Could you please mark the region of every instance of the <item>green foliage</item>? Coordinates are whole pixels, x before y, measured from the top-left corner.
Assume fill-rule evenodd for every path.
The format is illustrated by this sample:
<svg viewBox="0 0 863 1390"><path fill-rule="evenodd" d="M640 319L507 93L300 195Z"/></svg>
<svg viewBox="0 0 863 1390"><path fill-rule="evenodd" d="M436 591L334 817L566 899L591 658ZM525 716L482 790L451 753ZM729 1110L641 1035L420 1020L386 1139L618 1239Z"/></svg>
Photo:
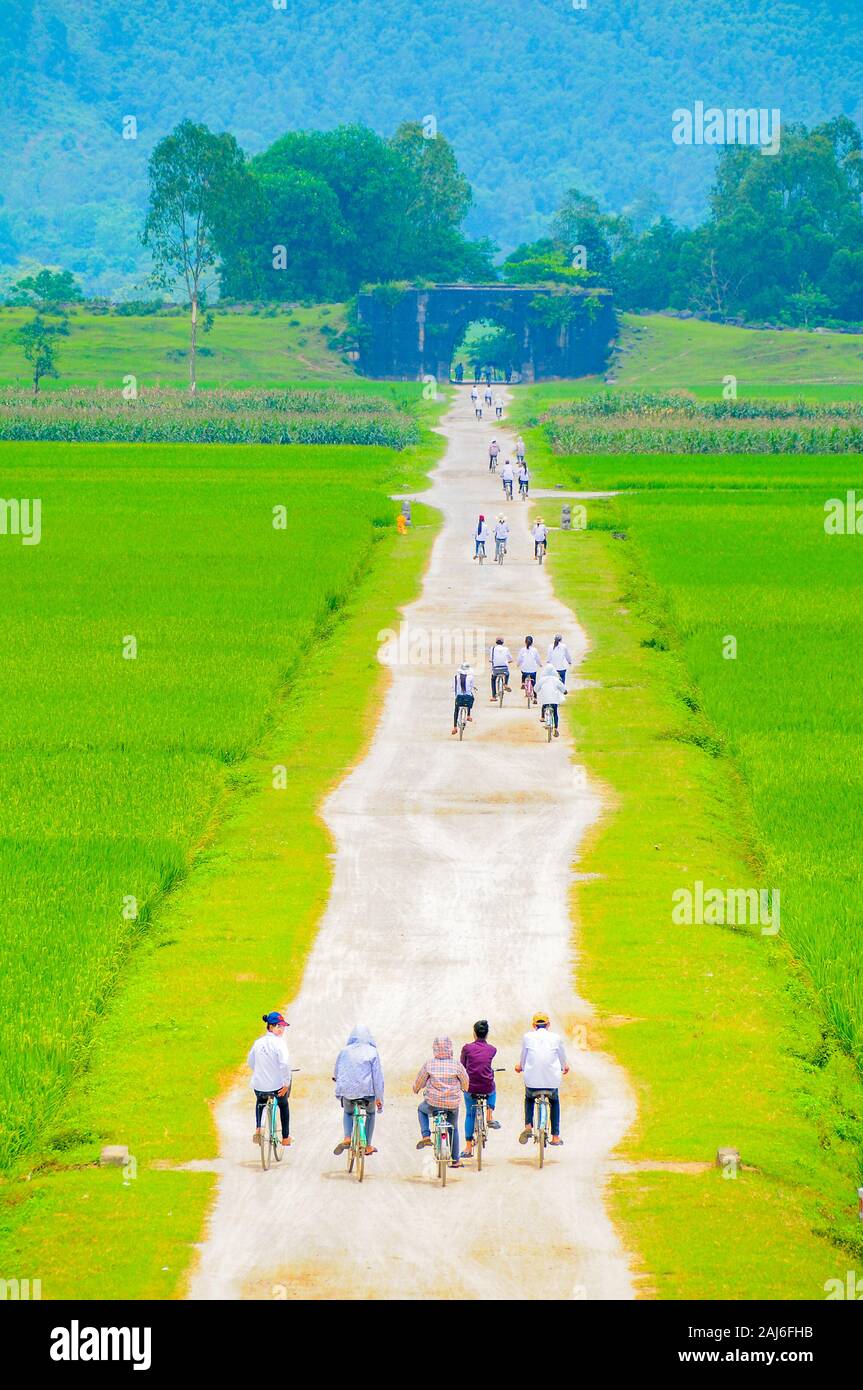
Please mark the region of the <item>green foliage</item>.
<svg viewBox="0 0 863 1390"><path fill-rule="evenodd" d="M347 297L367 281L395 281L426 276L440 281L470 275L490 257L487 244L471 247L459 229L471 204L471 192L447 141L439 134L427 139L419 123L402 123L389 141L359 123L329 131L290 132L249 163L238 196L227 206L218 228L222 294L231 298L290 299L305 296L334 299Z"/></svg>
<svg viewBox="0 0 863 1390"><path fill-rule="evenodd" d="M170 442L240 444L329 444L376 445L400 450L419 441L419 426L416 419L393 400L362 392L329 390L241 391L217 391L190 395L168 390L146 390L133 400L124 400L119 391L56 391L36 402L19 391L0 391L0 439L25 441L108 442Z"/></svg>
<svg viewBox="0 0 863 1390"><path fill-rule="evenodd" d="M38 394L41 380L46 377L59 377L53 338L59 335L67 335L68 329L65 319L55 323L46 321L41 314L36 314L33 319L21 326L14 335L14 340L21 346L25 358L31 365L34 394Z"/></svg>
<svg viewBox="0 0 863 1390"><path fill-rule="evenodd" d="M590 395L550 409L542 418L549 442L556 453L571 454L656 453L808 454L863 453L863 404L828 405L751 399L704 402L682 396L649 393L622 393L604 392Z"/></svg>
<svg viewBox="0 0 863 1390"><path fill-rule="evenodd" d="M66 270L56 271L44 268L36 274L22 278L12 288L9 299L12 304L31 304L44 313L56 311L66 305L82 300L82 292L72 273Z"/></svg>

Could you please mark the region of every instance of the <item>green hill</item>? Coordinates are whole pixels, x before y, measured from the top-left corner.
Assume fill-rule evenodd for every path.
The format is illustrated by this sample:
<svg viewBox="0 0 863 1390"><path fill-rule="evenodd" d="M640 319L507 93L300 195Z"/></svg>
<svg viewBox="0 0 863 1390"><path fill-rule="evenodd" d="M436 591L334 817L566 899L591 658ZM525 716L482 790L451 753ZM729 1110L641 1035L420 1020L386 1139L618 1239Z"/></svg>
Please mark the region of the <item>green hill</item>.
<svg viewBox="0 0 863 1390"><path fill-rule="evenodd" d="M185 116L234 133L247 153L258 153L289 128L323 128L360 120L389 135L401 121L432 115L451 141L476 194L469 232L494 236L505 249L542 233L564 190L575 183L616 209L638 201L687 222L701 217L715 162L715 149L671 144L671 112L701 99L708 104L780 108L783 121L817 122L840 113L862 119L863 66L858 7L849 0L716 0L709 6L683 6L673 0L593 0L577 11L569 0L501 0L489 10L444 0L426 8L400 0L381 6L350 0L290 0L220 7L193 0L152 0L143 8L108 0L1 0L0 51L6 101L0 114L5 205L0 211L0 262L27 255L79 271L91 288L108 291L140 282L143 260L138 241L149 153L156 141ZM136 117L137 139L122 138L126 116Z"/></svg>

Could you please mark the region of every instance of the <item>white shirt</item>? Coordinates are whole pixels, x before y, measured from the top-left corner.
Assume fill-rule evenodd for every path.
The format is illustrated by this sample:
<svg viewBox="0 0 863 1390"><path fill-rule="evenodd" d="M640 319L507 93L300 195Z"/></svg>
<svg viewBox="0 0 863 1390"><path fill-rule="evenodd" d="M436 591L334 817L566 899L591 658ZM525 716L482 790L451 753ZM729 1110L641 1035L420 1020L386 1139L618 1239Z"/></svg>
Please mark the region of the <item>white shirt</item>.
<svg viewBox="0 0 863 1390"><path fill-rule="evenodd" d="M567 668L572 665L572 658L568 648L562 640L555 648L554 643L550 644L547 657L547 661L554 666L556 670L562 670Z"/></svg>
<svg viewBox="0 0 863 1390"><path fill-rule="evenodd" d="M291 1069L289 1052L283 1036L268 1032L256 1040L248 1054L247 1065L254 1070L251 1082L252 1088L258 1091L277 1091L291 1081Z"/></svg>
<svg viewBox="0 0 863 1390"><path fill-rule="evenodd" d="M503 408L503 399L499 395L495 397L494 401L496 408Z"/></svg>
<svg viewBox="0 0 863 1390"><path fill-rule="evenodd" d="M489 448L489 453L490 457L496 457L499 453L499 446L496 442L492 442Z"/></svg>
<svg viewBox="0 0 863 1390"><path fill-rule="evenodd" d="M509 535L509 530L508 523L504 522L498 522L495 527L495 538L501 540L507 539Z"/></svg>
<svg viewBox="0 0 863 1390"><path fill-rule="evenodd" d="M475 678L473 672L471 671L466 673L456 672L454 679L454 692L456 696L463 694L466 695L475 695ZM465 688L462 692L461 685L461 676L464 674L465 680Z"/></svg>
<svg viewBox="0 0 863 1390"><path fill-rule="evenodd" d="M513 659L511 654L506 646L496 644L491 648L490 655L490 661L493 667L504 667L511 663Z"/></svg>
<svg viewBox="0 0 863 1390"><path fill-rule="evenodd" d="M533 534L534 541L545 541L547 538L547 529L545 525L539 523L534 527Z"/></svg>
<svg viewBox="0 0 863 1390"><path fill-rule="evenodd" d="M525 446L523 440L520 436L516 443L516 450L521 457L524 453Z"/></svg>
<svg viewBox="0 0 863 1390"><path fill-rule="evenodd" d="M505 481L512 481L514 476L514 472L511 464L508 460L503 466L500 477Z"/></svg>
<svg viewBox="0 0 863 1390"><path fill-rule="evenodd" d="M535 683L535 693L538 700L542 705L549 704L558 704L565 695L565 688L556 672L549 672L545 668Z"/></svg>
<svg viewBox="0 0 863 1390"><path fill-rule="evenodd" d="M519 470L518 476L520 481L527 481L529 478L529 471L526 465L522 464Z"/></svg>
<svg viewBox="0 0 863 1390"><path fill-rule="evenodd" d="M473 401L476 402L478 399L479 394L475 385L472 389L470 394Z"/></svg>
<svg viewBox="0 0 863 1390"><path fill-rule="evenodd" d="M487 541L489 532L487 523L483 522L484 523L478 524L475 536L478 541L483 542Z"/></svg>
<svg viewBox="0 0 863 1390"><path fill-rule="evenodd" d="M549 1090L558 1089L561 1080L563 1068L566 1064L566 1056L561 1037L545 1028L531 1030L524 1035L520 1060L525 1086L532 1089Z"/></svg>
<svg viewBox="0 0 863 1390"><path fill-rule="evenodd" d="M536 674L539 668L539 664L535 644L530 647L524 646L520 651L518 658L518 666L525 674Z"/></svg>

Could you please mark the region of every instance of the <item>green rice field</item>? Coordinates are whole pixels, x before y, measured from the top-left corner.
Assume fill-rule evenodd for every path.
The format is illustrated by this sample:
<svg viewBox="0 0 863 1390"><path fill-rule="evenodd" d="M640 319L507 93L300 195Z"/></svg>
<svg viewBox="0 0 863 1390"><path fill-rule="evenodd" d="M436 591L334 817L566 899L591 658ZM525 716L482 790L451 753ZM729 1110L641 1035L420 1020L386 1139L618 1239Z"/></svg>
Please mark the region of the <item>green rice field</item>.
<svg viewBox="0 0 863 1390"><path fill-rule="evenodd" d="M11 533L0 538L0 586L5 597L0 627L0 880L4 888L4 967L0 981L0 1025L5 1063L0 1081L0 1163L6 1165L42 1139L37 1120L51 1114L75 1075L85 1068L94 1027L160 899L182 879L202 836L228 798L243 787L242 763L263 733L276 694L315 669L317 645L371 562L376 543L394 532L396 508L386 493L419 480L424 466L413 452L350 448L1 444L0 469L5 497L41 498L41 541L29 547Z"/></svg>

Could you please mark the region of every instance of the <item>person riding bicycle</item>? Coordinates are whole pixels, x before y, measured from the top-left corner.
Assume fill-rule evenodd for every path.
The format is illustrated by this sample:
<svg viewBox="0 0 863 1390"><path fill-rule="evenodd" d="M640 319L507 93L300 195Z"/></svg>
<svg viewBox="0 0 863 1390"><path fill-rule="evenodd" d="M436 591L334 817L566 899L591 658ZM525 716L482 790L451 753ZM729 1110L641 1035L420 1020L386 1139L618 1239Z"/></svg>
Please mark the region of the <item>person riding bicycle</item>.
<svg viewBox="0 0 863 1390"><path fill-rule="evenodd" d="M470 397L473 404L475 407L477 405L479 398L479 392L475 383L471 389L470 393Z"/></svg>
<svg viewBox="0 0 863 1390"><path fill-rule="evenodd" d="M481 546L485 549L489 536L489 529L485 519L484 514L480 514L478 520L475 532L475 560L479 555Z"/></svg>
<svg viewBox="0 0 863 1390"><path fill-rule="evenodd" d="M538 518L532 532L535 545L535 557L539 556L541 547L544 553L547 553L547 543L548 529L543 522L542 518Z"/></svg>
<svg viewBox="0 0 863 1390"><path fill-rule="evenodd" d="M251 1085L256 1095L254 1143L260 1144L262 1135L261 1120L268 1099L275 1098L279 1109L283 1147L291 1146L289 1099L291 1068L289 1052L283 1036L288 1023L279 1011L271 1011L261 1019L267 1025L265 1034L257 1038L248 1053L247 1064L253 1071Z"/></svg>
<svg viewBox="0 0 863 1390"><path fill-rule="evenodd" d="M532 679L534 687L533 704L537 703L536 689L537 677L540 667L540 661L533 637L528 635L525 639L525 643L518 655L517 663L521 673L521 683L523 689L528 677Z"/></svg>
<svg viewBox="0 0 863 1390"><path fill-rule="evenodd" d="M489 471L495 471L497 464L497 459L500 451L500 447L496 439L492 439L489 448Z"/></svg>
<svg viewBox="0 0 863 1390"><path fill-rule="evenodd" d="M334 1149L334 1154L340 1155L350 1147L355 1109L359 1106L366 1112L366 1156L378 1152L372 1144L376 1114L383 1111L384 1091L384 1078L378 1050L369 1028L365 1026L355 1026L349 1035L345 1047L339 1052L335 1066L335 1094L343 1110L343 1125L344 1137Z"/></svg>
<svg viewBox="0 0 863 1390"><path fill-rule="evenodd" d="M458 713L461 706L468 710L467 717L468 722L472 722L472 711L476 694L475 677L469 662L463 662L456 673L454 679L454 692L455 698L452 734L456 734L458 729Z"/></svg>
<svg viewBox="0 0 863 1390"><path fill-rule="evenodd" d="M507 547L506 543L509 537L510 532L508 524L504 516L500 515L496 524L494 533L496 544L496 550L498 545L502 545L503 553L506 554Z"/></svg>
<svg viewBox="0 0 863 1390"><path fill-rule="evenodd" d="M516 441L516 458L519 463L523 462L525 457L525 446L523 438L519 435Z"/></svg>
<svg viewBox="0 0 863 1390"><path fill-rule="evenodd" d="M500 473L505 497L512 500L513 494L514 470L512 464L509 459L506 459Z"/></svg>
<svg viewBox="0 0 863 1390"><path fill-rule="evenodd" d="M559 701L566 696L566 688L551 663L546 663L538 677L535 688L535 695L541 706L541 722L545 722L546 710L550 708L553 714L554 732L554 738L559 737Z"/></svg>
<svg viewBox="0 0 863 1390"><path fill-rule="evenodd" d="M494 396L494 405L496 417L498 420L502 419L504 404L502 396L499 393Z"/></svg>
<svg viewBox="0 0 863 1390"><path fill-rule="evenodd" d="M573 664L571 654L561 635L557 634L548 649L547 660L555 669L561 681L565 687L568 668Z"/></svg>
<svg viewBox="0 0 863 1390"><path fill-rule="evenodd" d="M500 1124L494 1117L496 1102L496 1092L492 1062L498 1050L487 1041L489 1026L487 1020L479 1020L473 1026L474 1040L463 1045L459 1059L468 1074L470 1085L465 1097L465 1157L472 1157L477 1095L484 1095L487 1099L486 1107L489 1129L500 1129Z"/></svg>
<svg viewBox="0 0 863 1390"><path fill-rule="evenodd" d="M484 394L485 402L490 408L493 402L493 395L489 376L487 378L487 382Z"/></svg>
<svg viewBox="0 0 863 1390"><path fill-rule="evenodd" d="M520 496L523 498L527 498L529 491L529 482L530 476L528 468L525 462L521 461L519 465L517 474Z"/></svg>
<svg viewBox="0 0 863 1390"><path fill-rule="evenodd" d="M458 1122L461 1094L469 1089L469 1077L461 1063L455 1062L452 1042L448 1036L437 1036L433 1044L433 1057L427 1060L421 1068L412 1087L415 1094L423 1089L424 1099L417 1108L421 1134L421 1138L416 1147L422 1149L431 1146L430 1116L433 1111L440 1110L444 1111L452 1131L451 1167L461 1167L460 1156Z"/></svg>
<svg viewBox="0 0 863 1390"><path fill-rule="evenodd" d="M511 688L509 681L509 668L513 659L511 654L502 637L497 639L495 643L490 650L489 658L491 666L491 699L493 703L496 699L496 684L498 676L505 676L505 688L508 692Z"/></svg>
<svg viewBox="0 0 863 1390"><path fill-rule="evenodd" d="M551 1142L553 1146L561 1146L559 1086L562 1078L569 1070L562 1039L550 1029L549 1015L541 1011L532 1018L532 1029L523 1036L520 1060L514 1070L523 1074L525 1086L524 1116L525 1126L519 1137L519 1142L524 1145L533 1137L534 1100L539 1093L549 1096L552 1137Z"/></svg>

